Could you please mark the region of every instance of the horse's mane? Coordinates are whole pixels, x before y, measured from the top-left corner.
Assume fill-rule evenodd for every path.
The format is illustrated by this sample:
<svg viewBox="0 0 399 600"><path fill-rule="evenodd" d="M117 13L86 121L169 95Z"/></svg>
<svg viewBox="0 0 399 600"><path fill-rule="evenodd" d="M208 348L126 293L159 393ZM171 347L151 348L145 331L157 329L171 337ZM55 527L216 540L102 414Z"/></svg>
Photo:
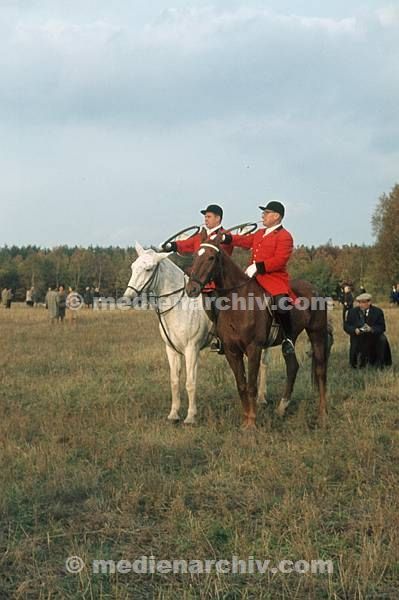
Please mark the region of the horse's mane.
<svg viewBox="0 0 399 600"><path fill-rule="evenodd" d="M178 271L183 273L184 274L185 274L183 269L173 260L173 254L172 254L163 260L167 261L173 265ZM149 245L151 246L144 246L143 249L146 250L151 250L156 253L158 254L161 250L159 248L153 245Z"/></svg>

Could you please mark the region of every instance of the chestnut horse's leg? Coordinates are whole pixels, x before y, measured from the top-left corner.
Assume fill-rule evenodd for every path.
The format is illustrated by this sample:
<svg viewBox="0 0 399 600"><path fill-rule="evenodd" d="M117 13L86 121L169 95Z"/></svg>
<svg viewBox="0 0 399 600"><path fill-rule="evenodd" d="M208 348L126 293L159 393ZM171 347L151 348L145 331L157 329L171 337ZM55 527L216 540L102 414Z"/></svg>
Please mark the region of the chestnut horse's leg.
<svg viewBox="0 0 399 600"><path fill-rule="evenodd" d="M235 377L237 387L243 407L244 416L243 425L242 423L243 428L250 428L255 426L254 419L251 419L250 403L249 402L245 369L242 350L238 350L234 352L227 346L225 346L225 356L230 365Z"/></svg>
<svg viewBox="0 0 399 600"><path fill-rule="evenodd" d="M258 377L261 358L262 350L257 344L252 344L247 347L248 365L248 384L247 388L249 408L248 420L250 427L256 426L256 413L258 385Z"/></svg>
<svg viewBox="0 0 399 600"><path fill-rule="evenodd" d="M319 393L319 398L318 417L320 426L324 426L327 414L326 392L327 382L328 348L328 333L326 328L322 325L316 330L306 330L312 346L312 378L314 382L316 382Z"/></svg>
<svg viewBox="0 0 399 600"><path fill-rule="evenodd" d="M284 356L284 358L286 365L286 385L284 394L280 401L276 411L279 416L283 416L290 402L293 389L299 365L295 354L289 354Z"/></svg>
<svg viewBox="0 0 399 600"><path fill-rule="evenodd" d="M259 371L258 383L257 402L258 405L267 405L267 376L268 354L268 348L263 350L262 355Z"/></svg>

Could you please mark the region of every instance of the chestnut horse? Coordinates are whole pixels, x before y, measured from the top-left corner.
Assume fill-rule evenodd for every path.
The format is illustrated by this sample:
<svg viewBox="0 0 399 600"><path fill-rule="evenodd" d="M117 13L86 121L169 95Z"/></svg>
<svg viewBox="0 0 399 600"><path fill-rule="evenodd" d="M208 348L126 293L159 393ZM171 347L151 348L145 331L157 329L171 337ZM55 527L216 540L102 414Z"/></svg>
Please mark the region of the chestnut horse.
<svg viewBox="0 0 399 600"><path fill-rule="evenodd" d="M272 310L268 308L272 302L272 297L265 292L255 279L250 279L232 259L225 253L221 244L222 236L219 232L212 240L203 243L195 256L190 277L185 289L189 297L198 297L206 283L213 279L216 286L216 294L220 309L217 320L217 333L224 345L226 358L232 368L243 407L244 415L243 427L248 430L256 426L256 413L257 381L260 364L262 348L267 346L273 321ZM327 299L319 297L312 284L303 280L291 280L290 285L297 298L291 314L295 341L299 334L305 329L312 347L312 377L318 388L319 394L318 416L320 424L324 424L327 412L326 399L327 366L328 356ZM295 353L284 355L286 366L286 387L276 412L282 416L289 405L299 365ZM248 376L247 378L244 364L244 353L248 358ZM281 344L282 336L281 331L279 337L273 345Z"/></svg>

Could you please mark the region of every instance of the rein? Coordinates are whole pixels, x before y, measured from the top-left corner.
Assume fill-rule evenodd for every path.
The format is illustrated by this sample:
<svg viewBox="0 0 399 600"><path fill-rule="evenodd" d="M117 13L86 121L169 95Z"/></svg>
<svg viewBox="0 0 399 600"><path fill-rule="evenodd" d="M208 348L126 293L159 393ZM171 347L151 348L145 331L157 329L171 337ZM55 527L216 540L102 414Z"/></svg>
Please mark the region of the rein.
<svg viewBox="0 0 399 600"><path fill-rule="evenodd" d="M162 316L166 315L171 311L180 303L184 296L185 290L185 285L171 292L163 294L155 295L157 294L149 294L154 298L156 303L155 307L155 311L157 315L159 322L166 337L169 343L172 347L178 354L183 355L183 353L178 350L172 341L167 331L164 323L162 320ZM164 298L170 297L178 293L182 293L174 305L163 311L159 310L158 303L159 299ZM137 290L134 286L128 285L127 287L135 292L139 296L141 296L146 288L148 289L150 285L154 282L159 270L160 264L159 262L151 275L148 280L141 289L142 290Z"/></svg>

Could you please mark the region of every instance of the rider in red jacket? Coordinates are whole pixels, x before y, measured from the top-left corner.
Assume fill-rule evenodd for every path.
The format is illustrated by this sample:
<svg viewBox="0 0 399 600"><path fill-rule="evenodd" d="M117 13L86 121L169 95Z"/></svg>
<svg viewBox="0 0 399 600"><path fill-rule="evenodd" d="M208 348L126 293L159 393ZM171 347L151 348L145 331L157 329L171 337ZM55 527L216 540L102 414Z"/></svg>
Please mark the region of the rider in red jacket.
<svg viewBox="0 0 399 600"><path fill-rule="evenodd" d="M287 264L293 250L293 239L290 233L281 224L285 211L284 207L279 201L272 201L263 207L259 207L263 212L263 223L265 227L252 234L244 236L225 234L223 243L252 250L251 262L245 273L250 277L256 277L257 282L274 298L274 303L284 334L284 340L282 346L283 354L295 353L291 317L291 306L292 293L289 286L289 278L287 270Z"/></svg>
<svg viewBox="0 0 399 600"><path fill-rule="evenodd" d="M200 211L204 216L204 226L199 233L185 240L181 240L167 243L162 246L163 250L168 252L170 251L182 253L196 253L200 248L201 243L202 243L211 236L224 231L224 230L221 224L223 216L223 209L217 205L209 205L207 208ZM212 281L207 284L203 290L203 293L209 293L215 289L215 285ZM226 244L224 247L225 252L231 256L234 247L230 244ZM208 237L204 240L204 231Z"/></svg>
<svg viewBox="0 0 399 600"><path fill-rule="evenodd" d="M202 243L211 236L215 235L219 232L225 232L221 224L223 216L223 209L218 205L210 205L199 212L204 215L204 227L198 234L185 240L169 242L163 245L162 249L167 252L192 253L196 253L199 249ZM211 301L204 304L210 308L207 312L208 316L216 325L218 313L214 301L216 299L215 292L215 282L209 281L201 292ZM215 340L211 345L211 350L224 355L223 346L220 339L215 336ZM231 255L233 251L233 245L226 243L224 249L227 254Z"/></svg>

